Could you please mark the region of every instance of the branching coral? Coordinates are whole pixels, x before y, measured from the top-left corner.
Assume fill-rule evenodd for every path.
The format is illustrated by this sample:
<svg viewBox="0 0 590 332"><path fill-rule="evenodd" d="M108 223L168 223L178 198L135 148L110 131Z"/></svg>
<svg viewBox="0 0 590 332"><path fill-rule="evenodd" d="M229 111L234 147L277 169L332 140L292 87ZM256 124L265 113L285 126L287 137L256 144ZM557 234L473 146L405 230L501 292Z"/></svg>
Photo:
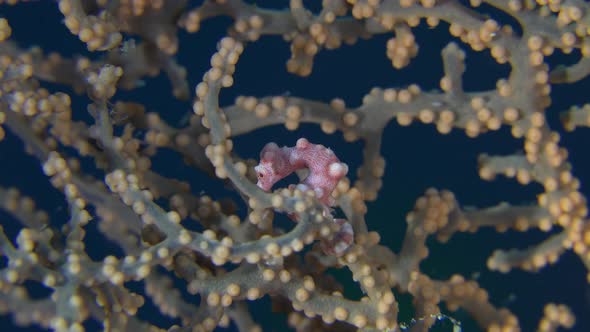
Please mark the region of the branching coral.
<svg viewBox="0 0 590 332"><path fill-rule="evenodd" d="M564 89L565 84L584 90L590 62L590 7L583 1L472 0L468 3L448 0L324 0L321 5L292 0L280 8L238 0L172 1L116 1L62 0L50 4L0 0L0 131L2 160L0 252L0 309L19 326L35 325L59 331L105 330L112 331L211 331L221 326L252 332L268 326L251 304L271 303L275 312L287 313L286 323L297 331L358 330L368 331L435 330L440 319L493 331L554 331L563 327L583 331L589 325L582 304L566 296L540 302L520 294L516 303L505 303L489 277L508 285L522 269L531 282L553 269L569 267L537 293L561 292L569 285L586 285L590 260L590 231L583 171L585 162L571 138L582 140L590 117L586 94ZM396 203L416 198L410 187L398 188L403 198L385 195L398 165L412 163L407 182L419 182L427 176L417 170L424 165L437 179L450 177L444 162L470 154L475 144L489 140L469 167L487 182L505 176L524 186L524 194L509 203L516 186L486 191L462 170L468 189L463 191L462 179L445 182L449 190L418 187L424 192L402 222ZM26 45L18 30L29 28L37 38L45 28L32 24L43 9L60 12L62 34L85 46L86 56L64 51L71 44L51 41L61 54ZM438 152L425 149L406 127L415 122L433 126L440 137L459 137L470 144L451 146L452 154L433 158L425 165L408 155L390 157L395 145L409 146L419 156ZM263 77L281 50L265 48L262 59L247 53L259 45L283 45L287 42L291 54L285 70L301 78L278 79L273 69ZM336 49L361 49L345 67L327 74L321 70L331 67L321 55ZM359 78L358 68L381 60L387 60L386 83ZM363 92L343 76L349 73L373 87L357 107L347 106L344 99ZM276 182L302 167L310 171L301 184L272 189ZM32 190L21 177L33 159L16 159L27 152L41 167ZM318 76L330 78L332 83L308 88L309 95L288 94L290 81L310 86ZM333 133L343 134L337 157L325 148ZM487 58L477 73L477 79L469 78L469 60ZM466 259L480 241L488 261ZM257 79L243 85L244 71L267 84L264 92L256 91ZM440 258L446 244L459 243L460 253ZM358 39L371 39L381 45L381 58L368 51L373 46ZM288 131L302 137L293 149L270 143L292 144ZM349 151L360 147L363 162L352 161ZM568 108L558 124L553 104ZM434 47L442 48L442 68L431 70L438 60ZM269 137L267 129L279 124L282 137ZM385 215L370 213L380 203L388 206ZM435 270L432 260L442 260L446 273ZM404 136L398 141L387 140L389 130ZM162 75L168 77L170 94L160 85ZM487 228L503 233L489 242ZM463 232L478 232L467 246ZM396 231L383 231L384 224L398 225ZM440 141L429 131L429 146ZM50 211L53 205L66 207L64 212ZM43 196L59 197L43 204ZM296 221L285 226L284 215ZM462 208L460 201L479 206ZM342 96L333 99L330 87ZM473 197L490 198L480 204ZM493 87L483 84L490 75ZM214 40L216 51L205 40Z"/></svg>

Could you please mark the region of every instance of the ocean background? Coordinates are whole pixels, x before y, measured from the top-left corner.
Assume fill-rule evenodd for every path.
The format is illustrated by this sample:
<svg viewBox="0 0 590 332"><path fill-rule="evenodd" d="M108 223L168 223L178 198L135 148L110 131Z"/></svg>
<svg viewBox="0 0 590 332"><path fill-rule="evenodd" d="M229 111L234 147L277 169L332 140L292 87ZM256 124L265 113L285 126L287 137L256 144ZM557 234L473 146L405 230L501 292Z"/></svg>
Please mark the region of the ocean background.
<svg viewBox="0 0 590 332"><path fill-rule="evenodd" d="M474 52L465 44L451 37L446 22L433 29L423 23L413 31L420 48L418 55L406 68L395 70L386 56L386 42L393 34L380 35L334 51L323 50L316 56L312 74L308 77L299 77L286 72L285 64L289 56L289 45L279 36L265 36L255 43L248 44L237 66L233 87L221 91L220 106L232 105L238 95L264 96L287 95L328 102L334 98L343 98L349 107L357 107L372 88L400 88L416 83L424 91L439 90L439 81L443 74L440 50L453 40L467 53L463 87L467 92L494 89L498 79L508 77L510 66L497 64L487 51ZM367 226L380 233L382 243L396 252L400 249L406 227L405 216L413 207L415 200L431 187L453 191L461 206L489 207L505 201L514 204L534 204L542 188L539 184L520 185L515 180L499 177L489 183L478 177L477 158L480 153L505 155L523 150L522 140L513 138L507 127L469 139L462 130L454 130L446 135L439 134L433 125L414 124L404 128L392 120L383 134L382 151L387 167L378 199L368 203ZM590 290L586 281L587 270L573 252L566 252L557 263L534 273L515 270L506 274L487 271L486 261L495 249L523 248L541 241L550 235L537 230L499 233L491 229L482 229L476 233L457 234L445 245L433 239L428 240L430 255L421 265L421 270L432 278L444 280L457 273L476 280L487 290L494 305L507 307L518 316L523 331L534 331L547 302L566 303L575 313L578 324L570 331L590 331ZM13 30L12 39L22 47L39 46L47 53L52 51L67 56L81 53L96 59L100 52L90 54L82 43L66 29L55 2L40 1L13 6L0 5L0 17L6 17ZM63 225L68 219L68 209L62 194L51 186L41 170L39 162L25 153L21 142L7 130L7 136L0 144L0 187L19 187L23 195L34 197L38 207L48 212L53 225ZM282 125L265 128L234 138L235 151L245 158L257 158L261 148L270 141L292 146L299 137L331 147L350 168L350 179L356 179L355 169L361 162L363 142L347 143L339 132L332 135L325 135L316 124L302 124L297 131L289 131ZM559 121L559 113L572 106L589 102L590 79L578 83L552 86L552 104L546 112L551 128L562 135L562 145L569 150L574 175L581 180L583 193L588 197L590 180L589 129L581 128L572 133L565 132ZM232 20L222 17L202 22L201 30L193 35L179 30L180 46L176 59L187 69L191 92L209 66L209 59ZM172 97L170 84L164 74L151 78L144 78L145 86L132 91L119 91L114 99L141 101L149 112L157 112L172 125L184 126L192 109L192 100L180 101ZM194 193L204 192L215 198L238 197L219 181L207 178L197 170L186 166L179 156L169 151L161 151L153 161L154 169L168 176L188 181ZM265 331L281 331L286 321L283 314L269 315L270 303L266 297L250 307ZM91 221L86 242L89 254L96 259L123 253L98 233ZM64 91L72 95L73 115L75 120L92 121L85 108L89 100L83 96L74 96L68 87L47 83L50 92ZM176 321L159 313L146 297L147 304L139 310L138 316L163 327ZM0 210L0 221L10 238L14 239L20 227L15 219ZM470 317L462 310L445 314L461 322L463 331L479 331ZM9 316L1 315L0 331L43 331L40 327L16 327ZM350 273L342 272L337 275L345 281L345 294L353 298L360 297L359 286L351 282ZM409 322L412 313L410 297L402 295L400 299L400 321ZM548 59L551 65L577 62L580 53L567 55L557 53ZM289 1L256 1L260 7L285 8ZM31 283L32 295L41 298L48 295L48 289ZM436 331L452 331L452 325L448 319L437 326ZM84 324L89 331L100 330L100 322L90 321ZM142 292L143 283L128 283L129 288ZM501 23L514 24L505 15ZM317 11L317 3L305 2ZM7 263L2 258L0 268Z"/></svg>

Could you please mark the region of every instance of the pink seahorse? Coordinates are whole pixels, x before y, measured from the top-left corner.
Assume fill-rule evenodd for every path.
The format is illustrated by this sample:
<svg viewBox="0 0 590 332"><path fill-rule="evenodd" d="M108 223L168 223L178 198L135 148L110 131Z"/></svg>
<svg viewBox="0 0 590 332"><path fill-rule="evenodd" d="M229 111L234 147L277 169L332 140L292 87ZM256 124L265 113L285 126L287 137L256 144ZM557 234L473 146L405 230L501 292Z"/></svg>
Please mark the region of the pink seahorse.
<svg viewBox="0 0 590 332"><path fill-rule="evenodd" d="M310 143L306 138L300 138L294 147L279 147L276 143L272 142L265 145L260 154L260 163L255 168L258 179L257 186L266 191L270 191L275 183L296 171L304 169L308 170L307 176L295 187L303 191L313 190L317 198L325 207L324 216L331 216L331 208L335 203L331 195L337 184L348 173L348 166L340 161L332 150L321 145ZM343 254L353 241L353 233L352 226L344 219L332 219L341 227L331 240L322 241L322 247L325 253L338 256ZM293 220L298 220L298 216L291 216Z"/></svg>

